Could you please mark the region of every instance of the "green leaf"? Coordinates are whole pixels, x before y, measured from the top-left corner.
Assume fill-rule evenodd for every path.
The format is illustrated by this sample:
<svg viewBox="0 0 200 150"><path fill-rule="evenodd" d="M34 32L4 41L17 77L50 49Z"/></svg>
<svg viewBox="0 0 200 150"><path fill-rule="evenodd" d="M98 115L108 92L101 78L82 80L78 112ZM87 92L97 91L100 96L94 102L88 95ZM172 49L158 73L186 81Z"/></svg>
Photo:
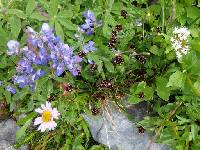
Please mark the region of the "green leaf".
<svg viewBox="0 0 200 150"><path fill-rule="evenodd" d="M151 46L149 51L155 55L160 56L161 56L162 52L163 51L160 51L156 45L152 45L154 46Z"/></svg>
<svg viewBox="0 0 200 150"><path fill-rule="evenodd" d="M113 73L114 71L114 67L112 63L110 63L112 62L106 59L104 59L104 63L105 67L109 72Z"/></svg>
<svg viewBox="0 0 200 150"><path fill-rule="evenodd" d="M42 15L38 12L33 12L31 16L30 17L30 18L35 19L39 21L47 21L48 19L48 18Z"/></svg>
<svg viewBox="0 0 200 150"><path fill-rule="evenodd" d="M64 33L62 28L60 24L56 21L55 24L56 34L60 37L63 42L64 40Z"/></svg>
<svg viewBox="0 0 200 150"><path fill-rule="evenodd" d="M52 19L53 16L53 19L55 15L56 17L58 10L58 0L51 0L50 3L50 8L49 13Z"/></svg>
<svg viewBox="0 0 200 150"><path fill-rule="evenodd" d="M26 15L22 10L16 9L9 9L8 12L8 14L15 16L15 15L20 18L22 19L26 19Z"/></svg>
<svg viewBox="0 0 200 150"><path fill-rule="evenodd" d="M17 141L20 140L24 135L25 137L26 131L26 130L31 123L33 118L29 118L27 122L16 132L16 139Z"/></svg>
<svg viewBox="0 0 200 150"><path fill-rule="evenodd" d="M156 80L156 84L157 88L156 89L158 96L164 100L168 100L170 95L170 88L168 87L166 87L168 82L167 79L166 79L162 77L158 77Z"/></svg>
<svg viewBox="0 0 200 150"><path fill-rule="evenodd" d="M30 16L35 8L35 0L28 0L28 2L26 8L26 13L29 17Z"/></svg>
<svg viewBox="0 0 200 150"><path fill-rule="evenodd" d="M183 88L185 83L186 78L185 74L184 74L180 71L178 70L170 76L169 81L167 84L167 87L171 87L170 86L179 88Z"/></svg>
<svg viewBox="0 0 200 150"><path fill-rule="evenodd" d="M76 31L77 29L77 25L73 24L70 20L65 20L59 19L60 24L64 26L67 30Z"/></svg>
<svg viewBox="0 0 200 150"><path fill-rule="evenodd" d="M187 12L187 17L194 19L196 19L200 13L200 9L196 7L192 6L193 7L188 7L186 8ZM197 14L198 14L198 15L197 16Z"/></svg>
<svg viewBox="0 0 200 150"><path fill-rule="evenodd" d="M132 96L128 98L128 102L133 103L131 104L136 104L142 101L141 99L136 96Z"/></svg>
<svg viewBox="0 0 200 150"><path fill-rule="evenodd" d="M12 16L11 21L10 19L11 31L12 37L13 39L17 39L21 29L21 22L20 18L19 18L16 16Z"/></svg>

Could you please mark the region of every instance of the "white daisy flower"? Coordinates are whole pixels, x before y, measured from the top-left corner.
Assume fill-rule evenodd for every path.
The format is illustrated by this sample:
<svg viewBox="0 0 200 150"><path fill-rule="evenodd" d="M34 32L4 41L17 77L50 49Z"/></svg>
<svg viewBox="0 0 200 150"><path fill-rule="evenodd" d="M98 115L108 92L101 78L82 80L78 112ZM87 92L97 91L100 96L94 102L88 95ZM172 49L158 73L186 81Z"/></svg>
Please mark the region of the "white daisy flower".
<svg viewBox="0 0 200 150"><path fill-rule="evenodd" d="M37 129L42 132L43 132L48 129L50 132L50 130L54 130L57 125L57 124L54 120L54 119L58 119L58 116L60 116L60 114L57 110L56 108L52 108L51 105L51 103L47 102L46 101L46 105L42 104L41 103L41 108L37 108L35 111L40 114L41 114L41 117L37 117L34 121L34 124L35 126L40 124L39 128Z"/></svg>
<svg viewBox="0 0 200 150"><path fill-rule="evenodd" d="M190 34L190 31L186 28L185 27L179 28L176 27L173 32L174 36L171 38L172 46L175 50L177 58L180 59L182 58L182 56L187 54L189 50L188 42L188 38Z"/></svg>

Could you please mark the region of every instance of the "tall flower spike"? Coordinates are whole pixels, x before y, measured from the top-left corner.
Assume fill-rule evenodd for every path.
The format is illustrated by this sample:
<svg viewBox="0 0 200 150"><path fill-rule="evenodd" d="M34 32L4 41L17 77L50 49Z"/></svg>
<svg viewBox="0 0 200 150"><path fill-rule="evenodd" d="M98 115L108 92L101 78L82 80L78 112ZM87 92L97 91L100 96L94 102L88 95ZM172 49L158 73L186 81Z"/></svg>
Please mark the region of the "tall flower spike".
<svg viewBox="0 0 200 150"><path fill-rule="evenodd" d="M186 28L185 27L179 28L176 27L173 32L173 37L171 38L172 46L174 49L176 53L177 59L180 60L183 56L187 54L189 50L188 39L188 38L190 34L189 30Z"/></svg>
<svg viewBox="0 0 200 150"><path fill-rule="evenodd" d="M57 125L57 123L53 120L55 119L59 119L57 118L61 115L60 114L57 110L56 108L52 108L50 102L46 102L46 104L41 104L41 108L38 108L34 110L42 116L36 118L34 121L34 126L39 125L38 131L44 132L44 131L48 130L50 131L55 129Z"/></svg>

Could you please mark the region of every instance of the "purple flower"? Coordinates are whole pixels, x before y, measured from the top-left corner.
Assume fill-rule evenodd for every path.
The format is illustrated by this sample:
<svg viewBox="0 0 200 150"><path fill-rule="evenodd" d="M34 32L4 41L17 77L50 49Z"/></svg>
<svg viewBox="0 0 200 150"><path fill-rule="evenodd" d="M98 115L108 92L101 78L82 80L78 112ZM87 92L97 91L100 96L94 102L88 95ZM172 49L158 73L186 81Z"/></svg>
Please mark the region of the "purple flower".
<svg viewBox="0 0 200 150"><path fill-rule="evenodd" d="M94 33L94 30L95 26L99 26L98 27L102 25L102 21L96 21L96 18L93 12L89 10L84 12L83 11L83 15L86 19L85 18L85 23L80 26L81 30L82 31L83 31L88 35L90 35Z"/></svg>
<svg viewBox="0 0 200 150"><path fill-rule="evenodd" d="M18 42L14 40L10 40L10 42L9 40L7 44L8 50L7 54L10 55L17 55L19 53L19 49L20 45L19 42Z"/></svg>
<svg viewBox="0 0 200 150"><path fill-rule="evenodd" d="M58 64L56 71L56 76L60 76L64 71L65 70L64 65L64 63L59 63L61 64Z"/></svg>
<svg viewBox="0 0 200 150"><path fill-rule="evenodd" d="M7 85L6 90L13 94L15 94L16 93L16 89L12 88L14 87L8 86Z"/></svg>
<svg viewBox="0 0 200 150"><path fill-rule="evenodd" d="M1 87L3 82L1 81L0 81L0 85Z"/></svg>
<svg viewBox="0 0 200 150"><path fill-rule="evenodd" d="M96 18L94 14L91 10L90 10L83 12L83 16L87 19L88 19L94 22L96 21Z"/></svg>
<svg viewBox="0 0 200 150"><path fill-rule="evenodd" d="M93 41L89 41L86 45L83 46L83 52L86 53L94 51L96 51L96 48L94 46L95 43Z"/></svg>
<svg viewBox="0 0 200 150"><path fill-rule="evenodd" d="M47 23L43 23L42 27L41 28L41 32L46 33L47 33L51 32L51 28L50 27Z"/></svg>

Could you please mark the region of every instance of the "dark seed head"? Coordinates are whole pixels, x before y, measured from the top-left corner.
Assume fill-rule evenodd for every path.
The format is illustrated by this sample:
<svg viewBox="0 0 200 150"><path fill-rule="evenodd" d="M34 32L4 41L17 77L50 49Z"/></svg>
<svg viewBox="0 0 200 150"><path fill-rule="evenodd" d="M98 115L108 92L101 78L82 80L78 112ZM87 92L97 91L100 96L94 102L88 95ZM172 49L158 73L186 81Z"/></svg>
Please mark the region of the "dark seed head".
<svg viewBox="0 0 200 150"><path fill-rule="evenodd" d="M144 133L145 132L145 128L141 126L138 127L138 132L140 133Z"/></svg>
<svg viewBox="0 0 200 150"><path fill-rule="evenodd" d="M101 93L96 93L92 95L92 98L96 100L105 100L106 99L105 96Z"/></svg>
<svg viewBox="0 0 200 150"><path fill-rule="evenodd" d="M117 34L117 32L116 31L112 31L112 38L116 38Z"/></svg>
<svg viewBox="0 0 200 150"><path fill-rule="evenodd" d="M146 59L144 55L136 55L135 58L142 64L144 64L146 61Z"/></svg>
<svg viewBox="0 0 200 150"><path fill-rule="evenodd" d="M124 59L122 55L117 55L116 57L112 59L112 63L114 64L118 64L119 65L123 63L124 61Z"/></svg>
<svg viewBox="0 0 200 150"><path fill-rule="evenodd" d="M100 113L98 112L100 112L98 108L95 107L91 109L93 115L96 115Z"/></svg>
<svg viewBox="0 0 200 150"><path fill-rule="evenodd" d="M86 53L82 51L81 50L78 54L79 57L83 58L86 54Z"/></svg>
<svg viewBox="0 0 200 150"><path fill-rule="evenodd" d="M112 82L106 80L102 80L101 82L97 84L97 88L102 89L106 88L109 89L113 88L113 86Z"/></svg>
<svg viewBox="0 0 200 150"><path fill-rule="evenodd" d="M116 25L116 27L115 28L117 32L121 31L123 29L122 26L123 25Z"/></svg>
<svg viewBox="0 0 200 150"><path fill-rule="evenodd" d="M138 6L138 4L136 0L135 0L131 2L132 5L136 7Z"/></svg>
<svg viewBox="0 0 200 150"><path fill-rule="evenodd" d="M125 10L121 10L121 16L125 18L123 19L126 19L128 15L127 11Z"/></svg>
<svg viewBox="0 0 200 150"><path fill-rule="evenodd" d="M93 72L97 69L97 65L94 63L95 64L90 64L90 71Z"/></svg>
<svg viewBox="0 0 200 150"><path fill-rule="evenodd" d="M145 95L144 96L144 92L140 92L138 95L139 98L142 99L143 99Z"/></svg>
<svg viewBox="0 0 200 150"><path fill-rule="evenodd" d="M111 41L108 42L108 47L111 48L115 48L115 44L117 43L114 43Z"/></svg>

